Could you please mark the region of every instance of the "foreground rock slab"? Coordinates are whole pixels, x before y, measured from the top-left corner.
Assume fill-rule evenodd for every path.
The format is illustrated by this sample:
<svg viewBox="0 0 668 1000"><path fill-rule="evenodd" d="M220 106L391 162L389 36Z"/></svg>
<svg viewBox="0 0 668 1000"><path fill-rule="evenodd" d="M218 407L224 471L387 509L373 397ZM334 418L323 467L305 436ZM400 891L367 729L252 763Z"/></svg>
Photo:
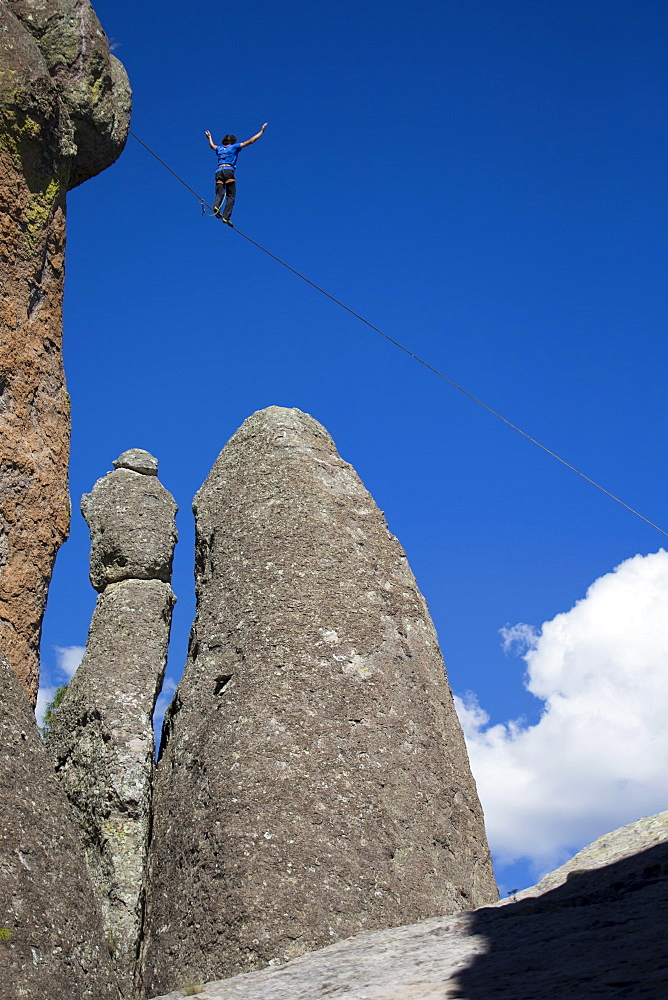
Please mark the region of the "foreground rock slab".
<svg viewBox="0 0 668 1000"><path fill-rule="evenodd" d="M402 549L352 467L341 459L327 430L300 410L271 407L250 417L224 449L195 500L198 611L191 635L189 661L166 720L156 786L144 960L144 988L153 993L194 977L230 974L290 958L356 932L468 909L497 898L480 806L432 621Z"/></svg>
<svg viewBox="0 0 668 1000"><path fill-rule="evenodd" d="M39 736L32 710L14 672L0 655L0 995L7 1000L73 1000L119 1000L101 918L88 878L85 860L66 797L56 779Z"/></svg>
<svg viewBox="0 0 668 1000"><path fill-rule="evenodd" d="M668 811L626 827L582 852L567 866L539 884L557 884L540 894L539 887L525 891L517 902L505 902L456 917L429 919L416 925L360 935L281 966L204 985L191 980L180 989L155 1000L175 1000L195 994L199 1000L387 1000L643 1000L665 1000L668 991Z"/></svg>
<svg viewBox="0 0 668 1000"><path fill-rule="evenodd" d="M126 452L120 466L99 481L81 503L91 530L91 581L101 590L90 626L85 655L51 724L47 744L57 775L68 797L78 823L94 890L103 915L105 931L123 996L133 996L145 900L145 872L151 823L151 807L155 752L152 717L165 672L174 597L169 581L175 540L175 501L156 478L157 462L150 454L134 449L130 468Z"/></svg>

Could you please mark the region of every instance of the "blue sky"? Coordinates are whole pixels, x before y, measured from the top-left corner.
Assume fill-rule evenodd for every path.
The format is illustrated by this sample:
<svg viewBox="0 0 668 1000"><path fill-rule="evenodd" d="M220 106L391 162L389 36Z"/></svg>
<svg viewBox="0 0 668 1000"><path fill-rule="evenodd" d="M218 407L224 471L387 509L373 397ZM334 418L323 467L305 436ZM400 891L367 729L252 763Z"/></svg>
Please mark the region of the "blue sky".
<svg viewBox="0 0 668 1000"><path fill-rule="evenodd" d="M133 130L206 198L212 197L214 160L203 131L249 137L267 120L266 136L239 156L236 225L668 531L665 392L666 330L668 8L660 2L485 0L316 6L295 0L214 8L204 2L119 4L101 0L94 6L134 86ZM544 624L569 611L593 583L633 557L657 553L665 539L215 221L202 216L196 200L131 138L117 165L69 195L65 359L73 417L71 484L74 512L71 538L58 557L43 634L44 684L57 683L60 650L84 644L95 596L87 580L88 537L78 500L127 447L145 447L160 460L160 478L181 507L173 586L178 596L168 672L173 681L181 674L194 607L191 500L226 441L250 412L271 404L296 406L322 421L372 493L405 549L438 628L451 686L489 716L468 716L479 740L485 725L537 727L550 705L550 692L528 692L524 682ZM615 772L594 809L583 803L552 852L531 851L525 840L496 851L502 891L532 883L537 870L609 828L656 809L666 784L635 795ZM623 661L645 704L656 703L658 674ZM660 579L646 601L660 607L664 577ZM532 805L537 832L550 803ZM499 631L530 626L519 643ZM512 828L514 791L504 806ZM586 738L579 757L583 771L589 758ZM655 660L667 652L658 636Z"/></svg>

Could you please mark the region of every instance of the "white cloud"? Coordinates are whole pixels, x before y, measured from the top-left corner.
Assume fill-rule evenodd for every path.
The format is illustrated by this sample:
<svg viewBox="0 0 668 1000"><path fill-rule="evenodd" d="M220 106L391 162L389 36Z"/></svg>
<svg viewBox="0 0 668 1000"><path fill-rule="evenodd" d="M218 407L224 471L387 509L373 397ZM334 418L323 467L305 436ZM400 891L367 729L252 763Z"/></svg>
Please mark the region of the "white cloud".
<svg viewBox="0 0 668 1000"><path fill-rule="evenodd" d="M662 550L647 556L636 555L596 581L572 609L543 624L539 632L524 623L501 630L504 648L519 647L527 666L526 688L545 703L539 723L530 726L520 719L493 726L472 693L456 700L485 814L491 848L501 865L528 857L537 870L547 870L602 833L668 807L668 553Z"/></svg>
<svg viewBox="0 0 668 1000"><path fill-rule="evenodd" d="M511 627L507 625L499 630L502 637L502 645L505 652L514 652L520 655L530 649L535 648L540 633L533 626L523 623L519 623Z"/></svg>
<svg viewBox="0 0 668 1000"><path fill-rule="evenodd" d="M156 737L156 744L159 746L163 721L165 713L169 705L176 690L177 685L171 678L165 678L161 692L156 701L153 719L153 726Z"/></svg>
<svg viewBox="0 0 668 1000"><path fill-rule="evenodd" d="M38 726L42 727L45 709L52 700L59 686L69 683L81 662L86 647L75 645L63 647L52 646L56 657L56 665L52 670L44 669L42 673L40 686L38 692L35 710L35 715Z"/></svg>
<svg viewBox="0 0 668 1000"><path fill-rule="evenodd" d="M85 647L81 646L74 645L65 647L54 646L53 648L56 655L57 663L57 670L66 682L70 681L80 664L85 652Z"/></svg>
<svg viewBox="0 0 668 1000"><path fill-rule="evenodd" d="M38 692L35 710L35 716L38 727L42 728L44 720L44 715L47 707L54 697L56 690L56 686L40 686Z"/></svg>

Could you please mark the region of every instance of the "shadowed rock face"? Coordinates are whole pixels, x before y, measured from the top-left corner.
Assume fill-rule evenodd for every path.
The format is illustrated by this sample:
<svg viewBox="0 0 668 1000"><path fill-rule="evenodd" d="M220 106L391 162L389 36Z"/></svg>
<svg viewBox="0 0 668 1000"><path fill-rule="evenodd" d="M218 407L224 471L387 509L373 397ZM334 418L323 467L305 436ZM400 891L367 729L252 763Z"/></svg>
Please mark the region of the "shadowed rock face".
<svg viewBox="0 0 668 1000"><path fill-rule="evenodd" d="M497 898L479 804L433 625L403 552L354 470L340 458L324 427L300 411L272 407L249 418L225 448L195 500L198 609L191 636L188 664L167 717L157 778L144 961L144 984L149 996L192 980L202 981L290 958L361 930L391 926L477 906Z"/></svg>
<svg viewBox="0 0 668 1000"><path fill-rule="evenodd" d="M119 1000L99 911L88 880L84 857L65 796L54 775L37 730L32 710L13 671L0 655L0 980L2 997L61 1000Z"/></svg>
<svg viewBox="0 0 668 1000"><path fill-rule="evenodd" d="M98 481L91 494L83 498L82 506L91 528L92 558L104 550L104 539L113 538L114 551L138 578L117 580L116 563L111 564L105 578L103 558L97 563L96 586L101 590L91 624L85 655L53 720L47 746L78 821L92 882L103 916L106 933L123 996L133 996L144 903L146 859L150 829L152 786L155 750L151 717L164 675L174 596L168 583L175 540L175 502L155 477L158 465L149 453L134 451L134 467L155 469L147 475L122 467ZM148 541L142 563L137 542L138 534ZM157 571L166 573L167 581L154 578Z"/></svg>
<svg viewBox="0 0 668 1000"><path fill-rule="evenodd" d="M515 902L508 901L454 918L435 918L410 926L360 935L279 967L206 984L206 1000L320 1000L330 992L338 1000L531 1000L662 1000L668 996L668 941L664 919L668 908L668 812L636 822L600 839L538 885L521 893ZM155 1000L181 1000L185 992L179 991Z"/></svg>
<svg viewBox="0 0 668 1000"><path fill-rule="evenodd" d="M88 0L0 0L0 597L0 644L34 705L38 684L38 657L41 623L55 555L69 528L70 507L67 485L70 414L62 363L62 309L65 237L65 197L68 190L112 164L123 148L129 123L130 90L123 66L109 53L108 43Z"/></svg>

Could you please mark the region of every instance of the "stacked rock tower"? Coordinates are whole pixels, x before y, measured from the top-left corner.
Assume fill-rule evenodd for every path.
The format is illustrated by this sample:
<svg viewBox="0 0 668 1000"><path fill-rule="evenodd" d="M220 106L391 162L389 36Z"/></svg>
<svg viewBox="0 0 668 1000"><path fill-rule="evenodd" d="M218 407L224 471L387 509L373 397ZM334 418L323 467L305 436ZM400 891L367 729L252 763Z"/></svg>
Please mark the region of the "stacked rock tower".
<svg viewBox="0 0 668 1000"><path fill-rule="evenodd" d="M145 451L134 449L122 454L114 463L115 470L98 481L91 494L83 496L82 508L91 532L91 583L100 592L90 628L85 655L55 716L48 738L48 749L78 821L94 890L103 914L105 930L123 996L135 996L134 984L144 908L146 861L151 819L151 801L155 750L152 723L155 702L163 681L174 597L170 584L173 551L176 540L174 499L157 479L157 461Z"/></svg>
<svg viewBox="0 0 668 1000"><path fill-rule="evenodd" d="M300 410L271 407L250 417L225 447L195 500L197 610L185 672L166 719L156 782L143 962L143 984L148 996L166 992L191 978L201 982L285 960L358 932L471 908L497 898L480 806L433 625L402 550L353 468L341 459L326 429Z"/></svg>

